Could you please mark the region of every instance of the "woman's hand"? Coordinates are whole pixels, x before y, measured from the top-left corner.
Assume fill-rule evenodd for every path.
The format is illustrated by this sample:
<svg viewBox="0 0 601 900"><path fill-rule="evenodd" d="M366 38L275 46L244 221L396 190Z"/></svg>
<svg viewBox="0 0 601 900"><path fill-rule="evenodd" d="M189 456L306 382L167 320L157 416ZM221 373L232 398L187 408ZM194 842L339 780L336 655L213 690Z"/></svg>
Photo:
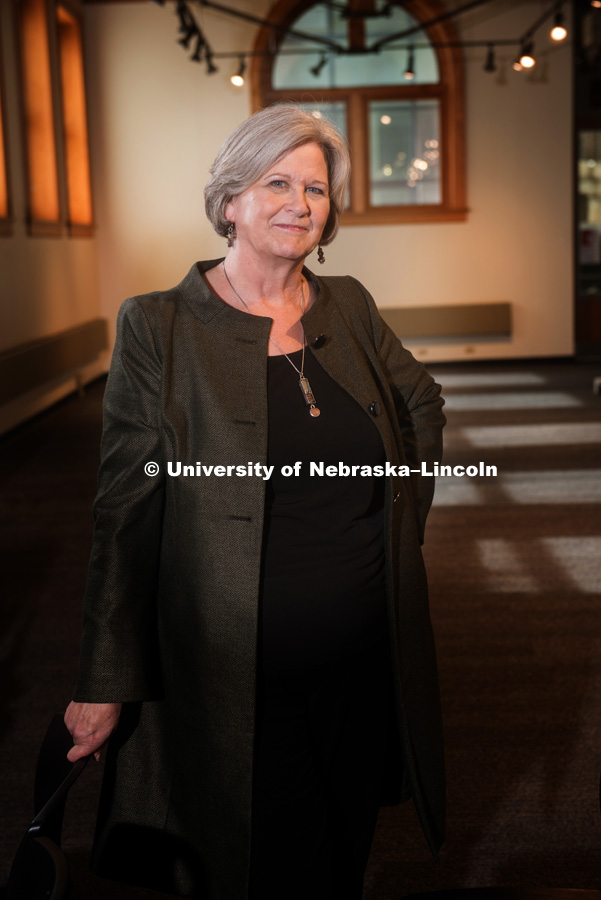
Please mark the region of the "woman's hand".
<svg viewBox="0 0 601 900"><path fill-rule="evenodd" d="M97 762L100 758L100 751L116 727L119 719L122 703L102 703L70 702L64 717L65 724L73 738L74 745L67 755L67 759L73 762L92 753Z"/></svg>

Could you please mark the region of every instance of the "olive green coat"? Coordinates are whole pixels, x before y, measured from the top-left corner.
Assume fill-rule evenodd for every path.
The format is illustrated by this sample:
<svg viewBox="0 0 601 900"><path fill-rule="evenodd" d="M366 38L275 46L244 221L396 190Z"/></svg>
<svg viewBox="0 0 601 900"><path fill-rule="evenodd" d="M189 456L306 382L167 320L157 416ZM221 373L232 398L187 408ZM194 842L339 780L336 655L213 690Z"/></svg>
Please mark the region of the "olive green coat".
<svg viewBox="0 0 601 900"><path fill-rule="evenodd" d="M267 463L267 350L270 320L231 308L212 293L200 274L218 261L198 262L176 288L127 300L119 313L117 340L105 394L101 468L95 508L95 534L84 608L84 636L76 700L126 703L107 757L95 852L97 870L118 878L209 900L245 900L250 832L257 626L265 483L260 477L169 476L167 463L222 465ZM444 775L437 672L420 544L433 492L433 477L395 475L386 481L386 565L399 742L388 763L387 794L399 800L403 761L421 824L434 853L443 839ZM302 320L308 343L322 367L359 403L379 428L388 461L394 464L440 461L443 418L439 387L384 324L367 292L352 277L317 277L304 270L318 289L318 298ZM158 475L144 473L148 462L159 464Z"/></svg>

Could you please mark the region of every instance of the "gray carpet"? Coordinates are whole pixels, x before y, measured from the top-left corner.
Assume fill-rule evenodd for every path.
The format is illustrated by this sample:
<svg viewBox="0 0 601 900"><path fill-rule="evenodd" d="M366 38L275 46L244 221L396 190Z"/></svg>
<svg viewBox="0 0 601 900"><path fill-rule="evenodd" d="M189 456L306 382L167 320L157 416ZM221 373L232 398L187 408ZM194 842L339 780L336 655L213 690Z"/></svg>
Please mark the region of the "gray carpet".
<svg viewBox="0 0 601 900"><path fill-rule="evenodd" d="M601 881L601 819L598 794L601 765L601 399L590 390L599 366L563 362L432 366L448 400L445 465L497 465L498 477L440 477L425 546L438 647L446 730L449 791L448 839L437 865L431 859L410 805L382 811L367 877L365 900L395 900L415 891L482 885L597 888ZM32 814L32 785L37 753L49 718L66 705L75 677L81 601L91 533L91 504L95 487L102 387L101 381L89 388L83 401L73 397L0 440L0 527L3 597L0 613L0 885L5 881L19 839ZM148 900L161 895L113 885L90 876L87 866L101 766L90 765L70 794L63 838L79 897L87 899Z"/></svg>
<svg viewBox="0 0 601 900"><path fill-rule="evenodd" d="M439 478L425 546L442 689L448 764L448 838L437 866L429 861L410 808L383 811L370 868L366 900L392 900L412 891L493 885L597 888L601 883L601 816L598 808L601 764L601 399L590 392L595 367L563 363L528 365L481 365L432 368L447 397L448 423L444 463L497 465L497 478Z"/></svg>

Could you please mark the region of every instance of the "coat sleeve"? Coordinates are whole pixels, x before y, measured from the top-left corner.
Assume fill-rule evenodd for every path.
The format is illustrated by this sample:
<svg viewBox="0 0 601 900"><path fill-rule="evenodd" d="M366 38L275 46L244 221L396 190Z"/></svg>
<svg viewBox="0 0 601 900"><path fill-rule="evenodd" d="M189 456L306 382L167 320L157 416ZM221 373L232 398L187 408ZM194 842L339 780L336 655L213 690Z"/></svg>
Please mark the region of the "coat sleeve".
<svg viewBox="0 0 601 900"><path fill-rule="evenodd" d="M161 365L149 323L140 302L136 298L125 301L119 313L116 342L105 392L98 492L94 504L94 538L84 602L83 635L80 668L74 699L91 702L120 702L155 699L160 695L156 609L156 600L164 500L159 413ZM154 478L145 473L147 462L159 463L160 471Z"/></svg>
<svg viewBox="0 0 601 900"><path fill-rule="evenodd" d="M432 472L432 463L442 461L442 431L446 421L442 408L444 404L440 387L424 368L402 344L380 315L372 297L360 283L356 282L360 287L368 305L375 345L392 394L406 459L411 469L420 469L424 462ZM417 515L420 540L423 544L426 519L432 503L435 483L435 477L412 473L410 482Z"/></svg>

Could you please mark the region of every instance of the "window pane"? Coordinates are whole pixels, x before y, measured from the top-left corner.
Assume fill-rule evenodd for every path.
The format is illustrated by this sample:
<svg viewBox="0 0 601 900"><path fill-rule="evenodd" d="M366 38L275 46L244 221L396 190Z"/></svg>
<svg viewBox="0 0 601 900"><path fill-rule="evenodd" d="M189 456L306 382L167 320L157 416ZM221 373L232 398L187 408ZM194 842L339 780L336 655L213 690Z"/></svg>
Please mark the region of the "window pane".
<svg viewBox="0 0 601 900"><path fill-rule="evenodd" d="M302 103L294 104L300 107L311 112L318 117L323 117L329 120L348 141L347 130L346 104L342 102L333 102L329 103L325 102L320 103L316 102L310 103ZM348 187L345 202L345 208L350 207L350 195Z"/></svg>
<svg viewBox="0 0 601 900"><path fill-rule="evenodd" d="M313 113L318 118L324 117L330 121L335 127L345 138L347 137L346 106L344 102L312 102L308 103L295 103L295 105Z"/></svg>
<svg viewBox="0 0 601 900"><path fill-rule="evenodd" d="M326 52L326 63L317 71L317 66L323 57L320 47L311 41L289 36L283 41L273 69L273 89L310 89L383 85L436 83L440 80L436 55L424 31L418 31L408 38L386 45L379 53L339 55ZM292 23L292 28L331 40L345 48L349 48L349 20L343 17L339 10L323 4L316 4ZM389 15L365 19L365 46L370 47L383 38L406 30L418 23L403 9L394 6ZM410 40L415 46L415 77L408 83L404 76L408 58L407 48ZM383 10L385 0L377 0L376 9Z"/></svg>
<svg viewBox="0 0 601 900"><path fill-rule="evenodd" d="M369 103L370 159L370 206L382 206L428 204L440 204L442 200L440 161L439 104L436 99L415 101L377 101Z"/></svg>
<svg viewBox="0 0 601 900"><path fill-rule="evenodd" d="M414 51L414 69L415 77L411 80L406 80L404 75L408 62L408 49L385 48L378 54L370 55L337 57L335 61L335 70L333 87L366 86L437 83L439 79L436 57L432 49L417 47Z"/></svg>
<svg viewBox="0 0 601 900"><path fill-rule="evenodd" d="M7 218L9 214L8 189L6 174L5 143L4 137L3 118L2 99L1 84L0 87L0 218Z"/></svg>
<svg viewBox="0 0 601 900"><path fill-rule="evenodd" d="M87 128L86 101L83 62L82 35L79 23L67 9L59 5L57 11L59 47L65 145L69 222L73 225L92 225L92 206Z"/></svg>
<svg viewBox="0 0 601 900"><path fill-rule="evenodd" d="M578 135L579 141L578 166L578 223L581 235L580 246L580 252L581 262L588 265L601 263L601 131L580 131Z"/></svg>
<svg viewBox="0 0 601 900"><path fill-rule="evenodd" d="M55 144L51 73L45 0L23 0L20 6L23 77L29 175L29 192L30 214L33 221L48 222L58 222L60 215L56 151Z"/></svg>
<svg viewBox="0 0 601 900"><path fill-rule="evenodd" d="M596 298L601 295L601 131L597 130L578 131L578 158L577 162L578 184L578 259L579 293L580 297Z"/></svg>

